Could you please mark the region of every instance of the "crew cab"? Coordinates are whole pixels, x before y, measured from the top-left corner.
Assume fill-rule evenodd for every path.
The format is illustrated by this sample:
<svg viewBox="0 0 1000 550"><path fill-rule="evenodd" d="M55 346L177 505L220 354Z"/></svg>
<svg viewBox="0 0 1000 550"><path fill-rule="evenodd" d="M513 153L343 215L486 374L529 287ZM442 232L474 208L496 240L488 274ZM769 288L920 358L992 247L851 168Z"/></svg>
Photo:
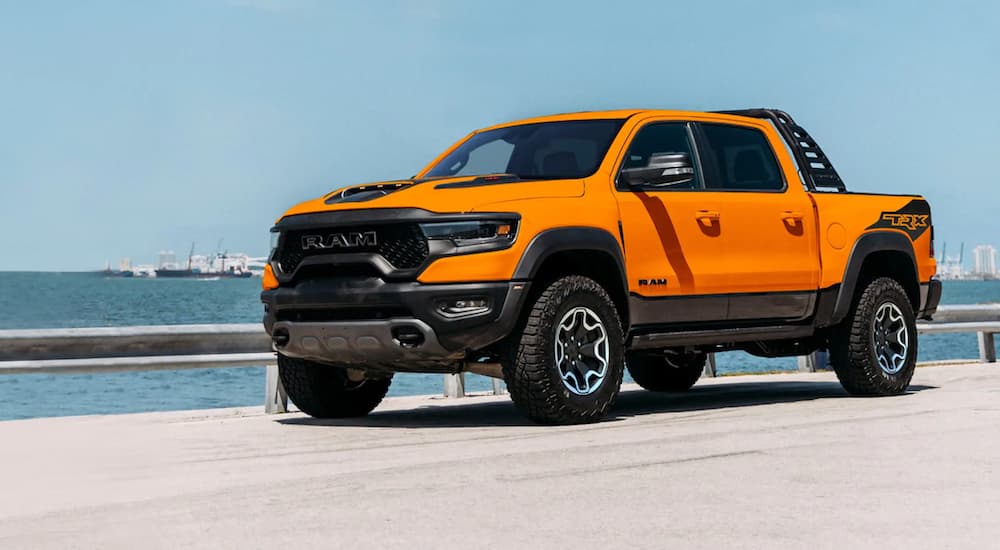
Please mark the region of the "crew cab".
<svg viewBox="0 0 1000 550"><path fill-rule="evenodd" d="M685 391L698 381L708 353L739 349L764 357L796 356L824 349L845 390L860 396L904 393L913 376L917 352L916 319L933 315L942 289L936 279L931 211L922 196L851 193L814 139L785 112L769 109L720 112L629 110L562 114L503 124L472 132L409 179L345 186L289 209L272 228L272 249L264 279L265 326L277 350L281 381L299 409L318 418L365 415L378 405L397 372L470 372L504 378L514 403L533 421L558 424L597 421L612 408L626 368L639 385L653 391Z"/></svg>

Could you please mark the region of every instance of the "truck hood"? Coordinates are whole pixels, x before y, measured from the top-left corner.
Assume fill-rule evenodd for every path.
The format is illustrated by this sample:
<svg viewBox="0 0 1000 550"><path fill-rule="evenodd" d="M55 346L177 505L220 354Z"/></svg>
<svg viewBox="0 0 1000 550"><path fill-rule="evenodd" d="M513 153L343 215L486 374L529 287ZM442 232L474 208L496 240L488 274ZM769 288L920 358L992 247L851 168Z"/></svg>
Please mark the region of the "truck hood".
<svg viewBox="0 0 1000 550"><path fill-rule="evenodd" d="M377 208L421 208L432 212L455 213L475 211L480 205L517 200L540 198L569 198L582 196L584 192L584 180L578 179L558 180L518 180L512 177L496 176L463 177L389 181L342 187L322 197L301 203L288 210L282 217L310 213Z"/></svg>

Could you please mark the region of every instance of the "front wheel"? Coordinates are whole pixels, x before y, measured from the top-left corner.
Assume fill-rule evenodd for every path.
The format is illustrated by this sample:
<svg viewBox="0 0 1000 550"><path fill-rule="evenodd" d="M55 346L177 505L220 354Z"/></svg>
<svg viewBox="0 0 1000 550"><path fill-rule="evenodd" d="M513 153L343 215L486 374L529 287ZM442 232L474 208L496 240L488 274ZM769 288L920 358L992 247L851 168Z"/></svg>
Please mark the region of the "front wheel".
<svg viewBox="0 0 1000 550"><path fill-rule="evenodd" d="M391 384L391 376L380 378L362 378L358 380L352 380L344 368L288 357L278 354L277 359L280 378L289 398L302 412L317 418L333 418L354 417L367 415L381 402Z"/></svg>
<svg viewBox="0 0 1000 550"><path fill-rule="evenodd" d="M568 276L557 280L542 291L532 306L518 340L514 343L512 356L503 364L504 376L513 400L520 410L536 422L550 424L572 424L598 421L608 413L619 391L623 375L624 337L619 316L609 294L594 280L581 276Z"/></svg>
<svg viewBox="0 0 1000 550"><path fill-rule="evenodd" d="M685 353L672 350L666 350L659 352L634 352L629 354L627 358L627 368L635 382L646 390L658 392L683 392L688 390L698 381L705 367L707 356L704 352Z"/></svg>
<svg viewBox="0 0 1000 550"><path fill-rule="evenodd" d="M909 385L915 370L917 351L917 337L915 317L912 306L902 286L895 280L883 277L870 282L864 290L846 319L833 332L830 338L830 361L844 389L855 395L890 395L903 393Z"/></svg>

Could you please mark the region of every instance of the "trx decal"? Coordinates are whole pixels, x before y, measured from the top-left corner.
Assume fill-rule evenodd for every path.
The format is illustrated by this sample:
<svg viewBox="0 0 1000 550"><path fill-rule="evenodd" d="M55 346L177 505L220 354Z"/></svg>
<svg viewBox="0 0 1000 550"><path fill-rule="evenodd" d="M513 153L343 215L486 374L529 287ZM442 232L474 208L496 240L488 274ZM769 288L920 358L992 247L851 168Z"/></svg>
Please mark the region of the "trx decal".
<svg viewBox="0 0 1000 550"><path fill-rule="evenodd" d="M882 213L882 219L889 222L892 226L904 228L911 230L916 230L920 228L927 227L929 215L908 214L890 213Z"/></svg>
<svg viewBox="0 0 1000 550"><path fill-rule="evenodd" d="M917 239L932 225L929 204L924 200L914 199L898 210L882 212L878 221L867 229L879 229L889 228L903 231L913 240Z"/></svg>

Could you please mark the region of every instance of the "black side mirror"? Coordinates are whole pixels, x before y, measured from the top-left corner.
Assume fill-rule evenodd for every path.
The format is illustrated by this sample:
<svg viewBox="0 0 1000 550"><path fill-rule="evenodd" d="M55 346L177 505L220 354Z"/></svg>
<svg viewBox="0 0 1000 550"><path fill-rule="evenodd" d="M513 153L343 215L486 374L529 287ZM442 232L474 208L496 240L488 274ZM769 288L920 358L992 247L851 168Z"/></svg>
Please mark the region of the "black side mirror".
<svg viewBox="0 0 1000 550"><path fill-rule="evenodd" d="M672 152L670 153L655 153L651 155L645 167L628 168L621 171L624 182L631 186L640 186L644 185L658 187L666 187L688 183L694 179L694 170L689 153Z"/></svg>

